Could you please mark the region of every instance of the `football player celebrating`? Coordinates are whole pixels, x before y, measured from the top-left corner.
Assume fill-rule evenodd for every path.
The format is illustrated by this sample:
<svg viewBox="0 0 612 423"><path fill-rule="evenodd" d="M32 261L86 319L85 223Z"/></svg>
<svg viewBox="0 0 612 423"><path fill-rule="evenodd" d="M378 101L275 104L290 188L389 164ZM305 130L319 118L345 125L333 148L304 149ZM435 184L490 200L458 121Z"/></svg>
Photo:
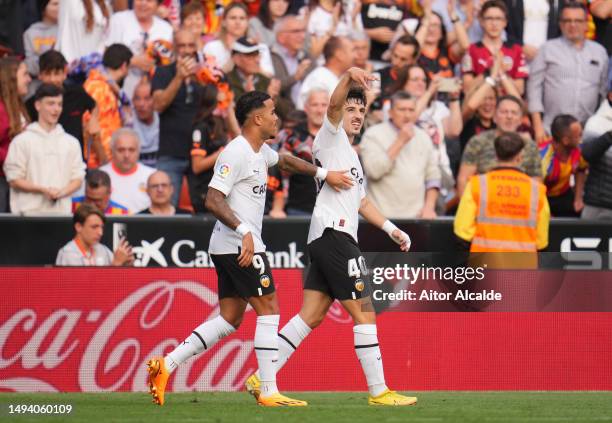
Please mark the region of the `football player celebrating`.
<svg viewBox="0 0 612 423"><path fill-rule="evenodd" d="M315 138L313 146L313 156L317 164L330 168L349 169L355 184L349 189L338 192L327 184L321 184L313 213L308 238L308 251L310 262L304 285L303 303L299 314L293 317L280 331L278 369L282 367L309 333L322 322L334 299L338 299L354 321L354 347L366 378L370 394L368 403L372 405L411 405L417 403L417 398L404 396L388 389L386 385L377 334L375 314L370 297L370 289L362 277L366 270L366 265L357 243L357 234L359 214L369 222L385 231L400 247L402 251L408 251L411 242L409 236L384 217L365 195L365 178L360 162L352 144L362 127L367 107L365 91L375 78L359 68L354 67L348 70L335 88L322 126ZM263 394L263 374L261 369L246 380L246 389L257 398Z"/></svg>
<svg viewBox="0 0 612 423"><path fill-rule="evenodd" d="M278 358L278 341L279 309L270 267L261 236L262 221L264 212L268 168L277 164L281 170L292 173L300 173L315 177L334 189L351 189L353 182L346 172L330 171L313 165L289 154L278 154L264 142L275 136L278 130L278 118L275 112L274 103L268 94L256 91L252 91L241 96L236 105L235 112L243 133L230 142L218 157L206 199L206 206L218 219L211 235L209 251L217 272L220 314L196 327L185 341L164 357L155 357L148 361L150 391L156 404L163 405L165 389L169 375L182 363L191 357L213 347L219 340L235 331L241 323L247 304L251 305L258 316L254 339L254 347L260 372L258 403L264 406L306 406L306 402L285 397L279 393L276 384L276 362Z"/></svg>

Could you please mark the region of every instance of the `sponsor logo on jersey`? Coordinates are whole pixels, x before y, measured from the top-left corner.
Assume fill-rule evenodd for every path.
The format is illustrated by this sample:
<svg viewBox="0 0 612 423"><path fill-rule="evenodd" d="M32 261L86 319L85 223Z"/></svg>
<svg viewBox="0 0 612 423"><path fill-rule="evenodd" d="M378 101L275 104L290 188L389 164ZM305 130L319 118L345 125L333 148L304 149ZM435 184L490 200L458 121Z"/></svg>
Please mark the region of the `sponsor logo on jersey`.
<svg viewBox="0 0 612 423"><path fill-rule="evenodd" d="M356 290L359 292L363 291L365 287L363 280L359 279L357 279L354 285Z"/></svg>
<svg viewBox="0 0 612 423"><path fill-rule="evenodd" d="M270 280L269 276L264 274L260 277L260 281L261 285L265 288L268 288L270 285L271 280Z"/></svg>
<svg viewBox="0 0 612 423"><path fill-rule="evenodd" d="M222 165L221 163L217 169L217 171L220 177L225 178L230 174L231 170L230 166L227 164L223 163Z"/></svg>

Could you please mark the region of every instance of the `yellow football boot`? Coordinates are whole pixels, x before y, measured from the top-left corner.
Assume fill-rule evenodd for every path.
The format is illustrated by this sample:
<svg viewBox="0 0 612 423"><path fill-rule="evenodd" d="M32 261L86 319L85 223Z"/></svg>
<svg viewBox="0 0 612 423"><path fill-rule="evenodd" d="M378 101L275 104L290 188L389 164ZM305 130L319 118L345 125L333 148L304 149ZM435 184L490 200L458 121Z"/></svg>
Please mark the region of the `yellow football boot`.
<svg viewBox="0 0 612 423"><path fill-rule="evenodd" d="M397 406L402 406L413 405L417 403L417 397L409 397L399 394L394 391L388 389L376 397L369 396L368 403L370 405Z"/></svg>
<svg viewBox="0 0 612 423"><path fill-rule="evenodd" d="M254 372L245 382L245 387L248 393L252 395L256 400L258 400L261 392L261 384L259 379L255 373Z"/></svg>
<svg viewBox="0 0 612 423"><path fill-rule="evenodd" d="M262 406L270 407L299 406L308 406L307 402L290 398L283 395L279 393L277 393L270 396L266 397L259 396L257 400L258 404Z"/></svg>
<svg viewBox="0 0 612 423"><path fill-rule="evenodd" d="M165 399L164 397L165 389L169 376L169 374L166 369L164 359L163 357L154 357L147 362L149 378L149 390L153 398L153 402L163 407Z"/></svg>

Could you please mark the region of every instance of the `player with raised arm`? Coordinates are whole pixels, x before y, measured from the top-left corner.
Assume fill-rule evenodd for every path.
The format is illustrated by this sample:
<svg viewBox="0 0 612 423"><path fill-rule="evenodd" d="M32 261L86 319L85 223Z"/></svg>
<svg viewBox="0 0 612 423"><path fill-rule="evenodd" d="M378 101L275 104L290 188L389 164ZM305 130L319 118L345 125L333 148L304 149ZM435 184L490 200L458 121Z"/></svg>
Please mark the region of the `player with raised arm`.
<svg viewBox="0 0 612 423"><path fill-rule="evenodd" d="M365 178L359 159L351 144L362 127L367 107L365 91L373 77L359 68L351 68L344 75L333 92L323 125L316 136L313 145L313 156L317 164L330 168L348 169L356 184L348 190L337 192L326 184L322 184L316 200L308 237L308 251L310 262L305 279L303 302L300 312L283 327L279 334L279 357L276 367L281 368L308 334L322 322L334 299L338 299L354 321L354 347L366 378L370 394L368 403L372 405L411 405L417 403L417 398L404 396L388 389L385 382L382 360L377 337L376 316L370 299L369 288L361 277L366 270L365 262L357 243L358 213L370 223L386 232L400 247L402 251L408 251L411 242L409 236L384 217L368 199L365 192ZM246 389L257 398L261 395L262 373L261 369L246 380Z"/></svg>
<svg viewBox="0 0 612 423"><path fill-rule="evenodd" d="M279 393L276 384L276 363L279 353L278 339L279 309L272 275L261 236L262 222L265 204L268 168L278 163L279 168L284 171L309 175L325 181L325 185L338 189L351 189L353 182L346 172L330 171L313 165L289 154L278 154L264 142L274 137L278 130L278 118L275 112L274 103L267 93L252 91L240 97L234 109L243 133L230 142L218 157L206 199L206 206L218 219L211 235L209 251L217 272L220 314L197 327L180 345L164 357L155 357L148 361L150 392L155 403L163 406L165 389L169 375L182 363L191 357L213 347L219 340L235 331L241 323L247 304L251 305L258 316L254 339L254 346L260 373L260 393L258 403L264 406L306 406L306 402L285 397Z"/></svg>

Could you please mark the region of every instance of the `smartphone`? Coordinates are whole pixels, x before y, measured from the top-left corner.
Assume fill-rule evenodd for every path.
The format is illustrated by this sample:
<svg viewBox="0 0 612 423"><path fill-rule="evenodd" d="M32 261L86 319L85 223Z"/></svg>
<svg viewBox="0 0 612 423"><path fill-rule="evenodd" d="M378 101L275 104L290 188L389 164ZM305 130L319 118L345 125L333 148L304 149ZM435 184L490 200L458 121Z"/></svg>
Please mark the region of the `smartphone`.
<svg viewBox="0 0 612 423"><path fill-rule="evenodd" d="M381 76L380 72L372 72L372 77L373 75L376 79L370 82L370 89L376 93L379 94L381 91Z"/></svg>
<svg viewBox="0 0 612 423"><path fill-rule="evenodd" d="M460 90L461 86L458 78L443 78L440 80L440 84L438 88L438 92L455 92Z"/></svg>
<svg viewBox="0 0 612 423"><path fill-rule="evenodd" d="M113 223L113 251L115 251L119 246L122 240L127 240L127 224L125 223L120 223L116 222L118 223Z"/></svg>

